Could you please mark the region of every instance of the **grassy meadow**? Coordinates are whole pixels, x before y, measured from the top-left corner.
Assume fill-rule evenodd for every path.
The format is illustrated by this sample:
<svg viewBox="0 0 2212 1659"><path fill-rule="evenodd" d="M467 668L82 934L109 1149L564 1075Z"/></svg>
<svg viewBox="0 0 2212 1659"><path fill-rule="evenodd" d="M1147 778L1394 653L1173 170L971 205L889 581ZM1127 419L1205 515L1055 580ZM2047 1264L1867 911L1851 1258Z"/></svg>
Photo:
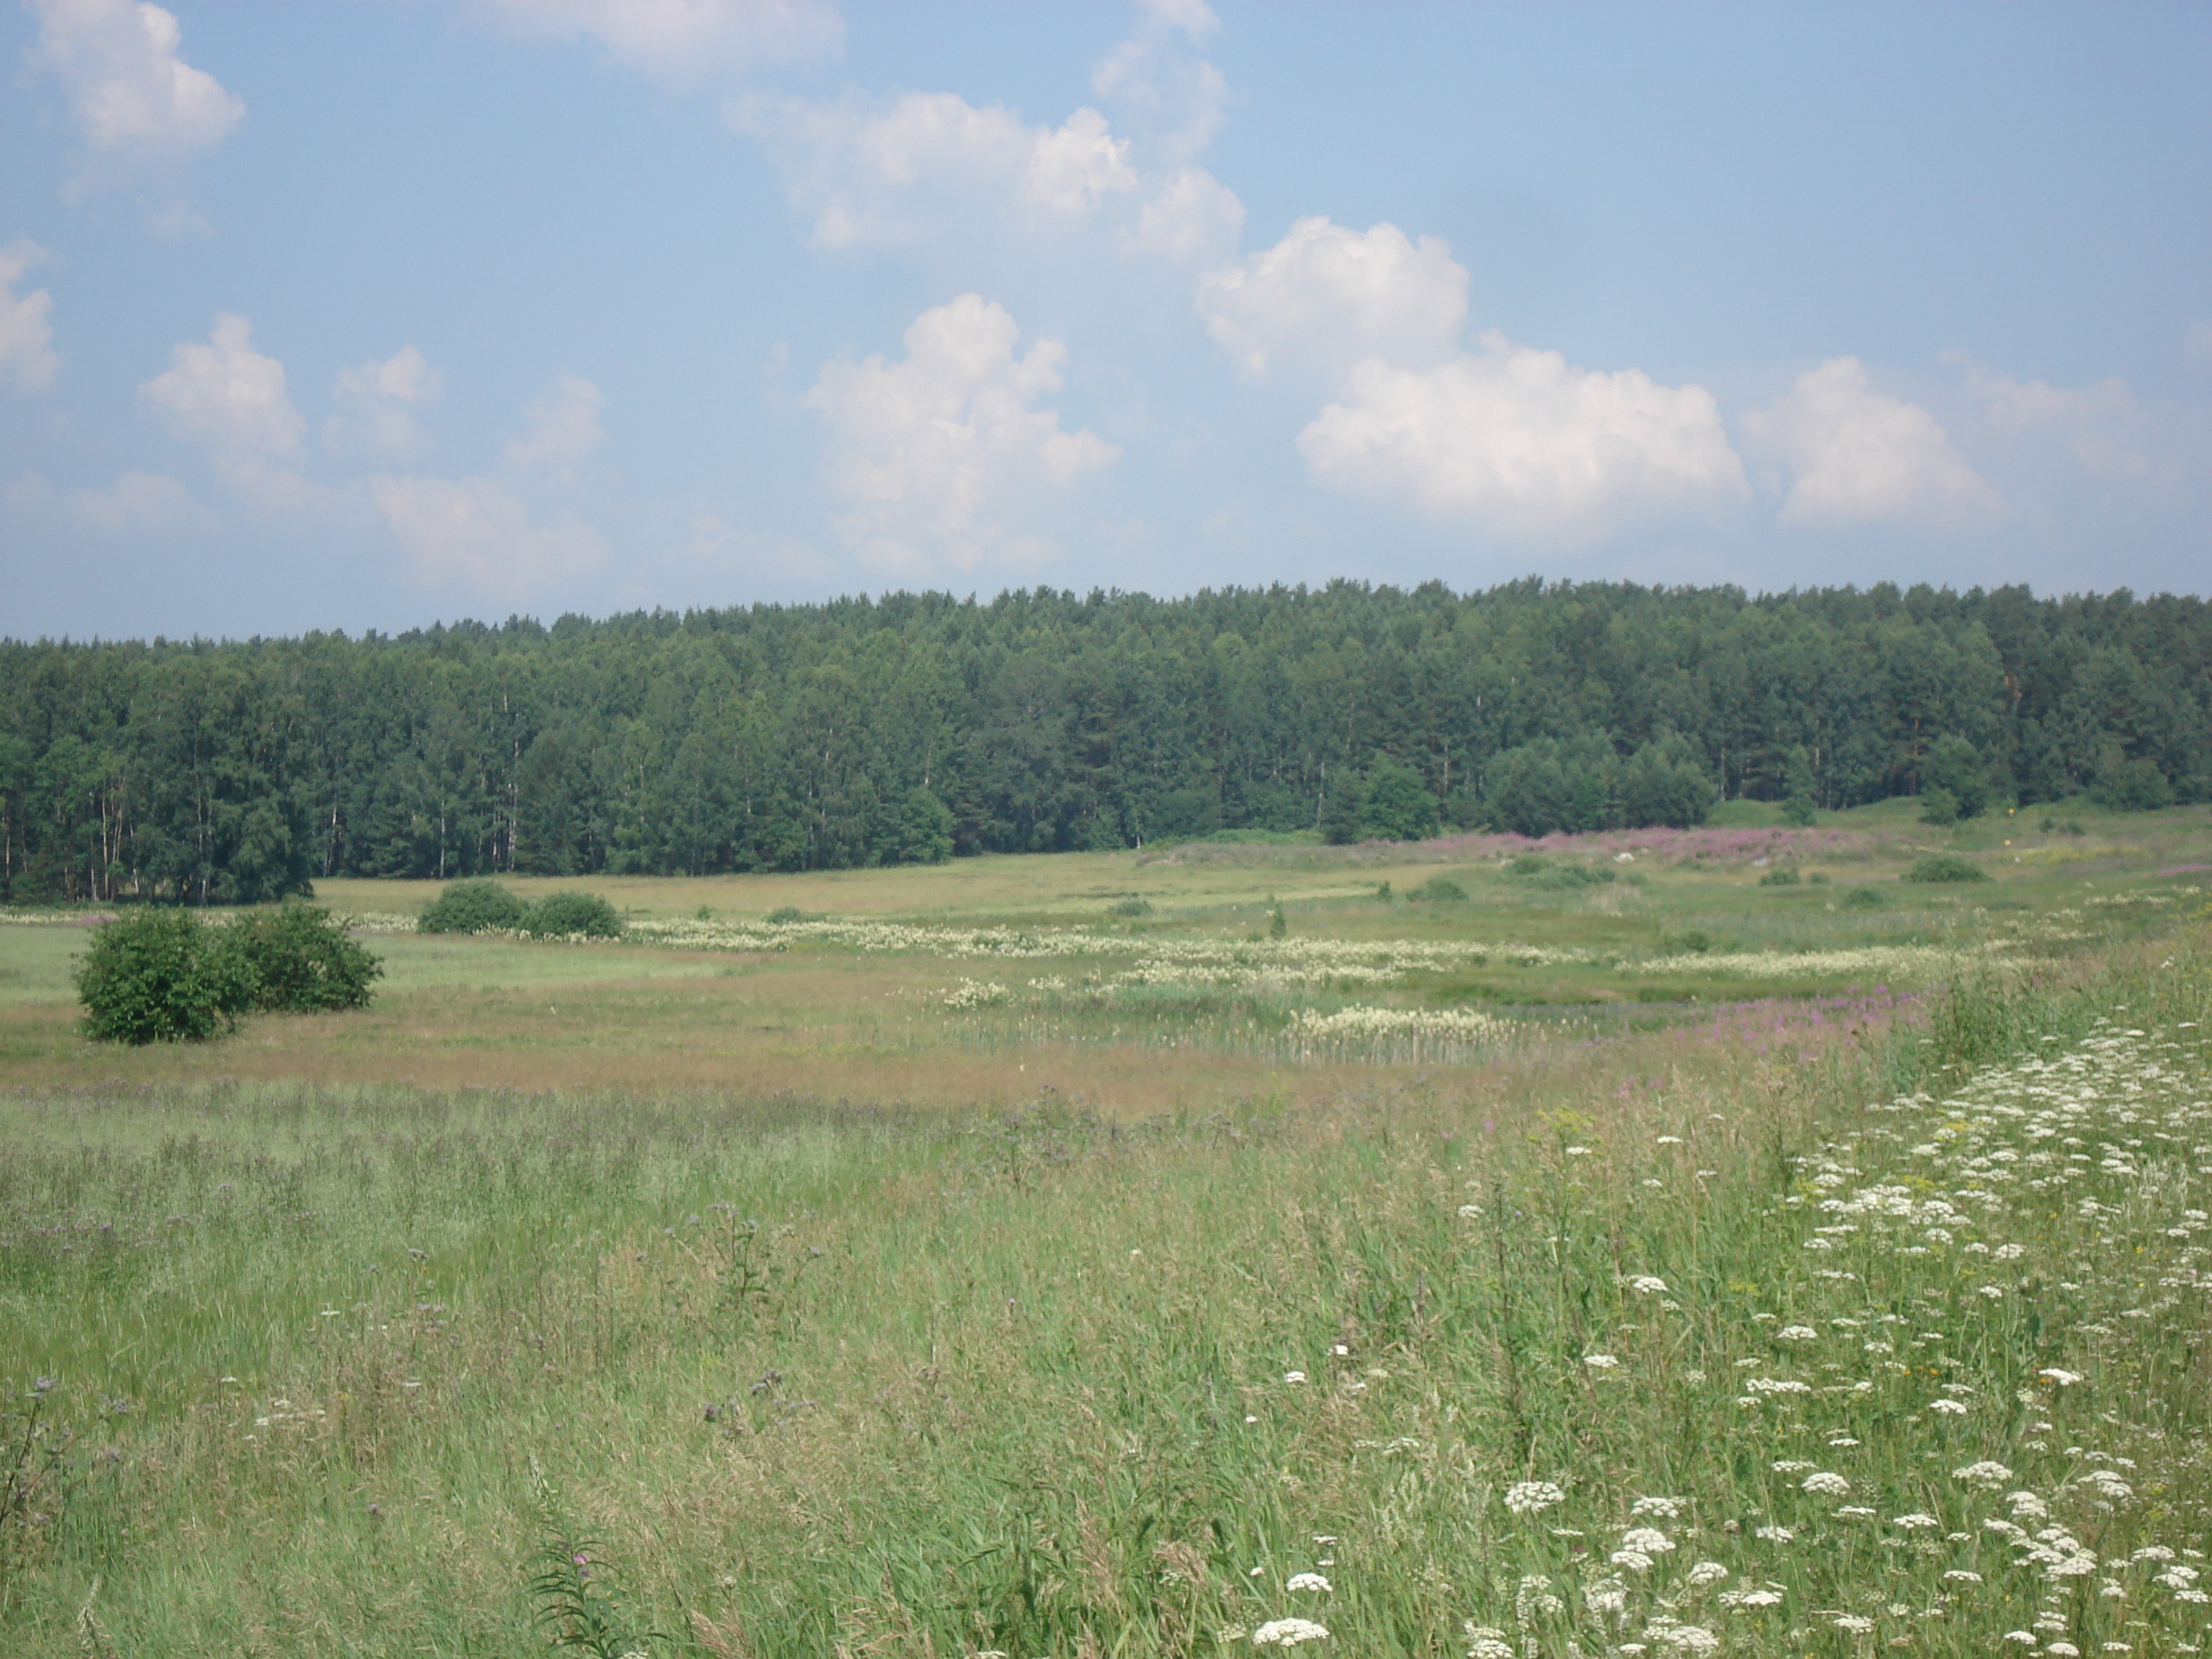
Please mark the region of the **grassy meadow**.
<svg viewBox="0 0 2212 1659"><path fill-rule="evenodd" d="M434 886L331 882L318 898L355 918L387 973L365 1012L256 1018L215 1044L121 1051L78 1036L68 975L89 919L13 915L0 933L0 1650L30 1654L711 1656L1420 1655L2187 1654L2212 1638L2212 813L2027 813L1936 831L1893 805L1790 830L1750 806L1701 831L1349 848L1227 843L801 876L581 881L628 913L621 943L430 939L404 931ZM1926 850L1959 852L1995 879L1929 885L1898 878Z"/></svg>

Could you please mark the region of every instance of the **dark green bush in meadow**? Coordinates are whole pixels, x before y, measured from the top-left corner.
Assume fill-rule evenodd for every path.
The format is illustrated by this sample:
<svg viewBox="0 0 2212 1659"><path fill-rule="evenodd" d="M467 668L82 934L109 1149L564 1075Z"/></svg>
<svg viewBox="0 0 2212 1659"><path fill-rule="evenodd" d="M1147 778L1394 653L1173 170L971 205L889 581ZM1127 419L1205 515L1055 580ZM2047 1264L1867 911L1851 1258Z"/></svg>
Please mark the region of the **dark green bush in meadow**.
<svg viewBox="0 0 2212 1659"><path fill-rule="evenodd" d="M418 917L417 932L427 933L475 933L494 931L518 931L523 927L527 908L519 896L500 884L488 879L471 879L450 883Z"/></svg>
<svg viewBox="0 0 2212 1659"><path fill-rule="evenodd" d="M1942 884L1981 882L1991 879L1987 873L1965 858L1951 853L1930 853L1921 855L1903 873L1900 878L1907 882L1924 884Z"/></svg>
<svg viewBox="0 0 2212 1659"><path fill-rule="evenodd" d="M243 918L222 937L219 944L235 957L238 969L249 985L249 1006L264 1012L313 1012L355 1009L368 1005L373 981L382 975L382 964L370 951L349 938L343 925L320 907L287 903L277 909Z"/></svg>
<svg viewBox="0 0 2212 1659"><path fill-rule="evenodd" d="M1758 884L1764 887L1795 885L1800 884L1802 878L1799 870L1794 866L1784 866L1771 869L1762 875Z"/></svg>
<svg viewBox="0 0 2212 1659"><path fill-rule="evenodd" d="M1467 890L1457 881L1447 876L1439 874L1430 878L1411 891L1408 896L1413 900L1425 902L1464 902L1468 896Z"/></svg>
<svg viewBox="0 0 2212 1659"><path fill-rule="evenodd" d="M595 893L564 891L550 894L527 908L520 925L522 932L540 937L618 938L624 932L622 918L609 901Z"/></svg>
<svg viewBox="0 0 2212 1659"><path fill-rule="evenodd" d="M240 952L187 909L151 908L135 911L98 929L76 970L76 981L85 1013L82 1029L92 1039L142 1045L155 1042L205 1041L234 1026L239 1015L253 1006L254 981Z"/></svg>

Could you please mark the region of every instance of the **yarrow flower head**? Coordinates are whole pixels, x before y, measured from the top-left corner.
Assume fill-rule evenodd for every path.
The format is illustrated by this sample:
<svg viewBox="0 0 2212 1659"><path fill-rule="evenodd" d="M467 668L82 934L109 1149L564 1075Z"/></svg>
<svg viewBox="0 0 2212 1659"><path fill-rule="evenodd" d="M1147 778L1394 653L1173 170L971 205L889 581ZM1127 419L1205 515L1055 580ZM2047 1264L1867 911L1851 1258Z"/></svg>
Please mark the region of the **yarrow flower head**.
<svg viewBox="0 0 2212 1659"><path fill-rule="evenodd" d="M1286 1589L1294 1592L1316 1592L1324 1594L1334 1593L1329 1579L1321 1574L1311 1572L1303 1572L1291 1576L1286 1583Z"/></svg>
<svg viewBox="0 0 2212 1659"><path fill-rule="evenodd" d="M1812 1494L1839 1497L1849 1495L1851 1489L1848 1480L1840 1474L1831 1472L1819 1472L1808 1476L1802 1484L1802 1490Z"/></svg>
<svg viewBox="0 0 2212 1659"><path fill-rule="evenodd" d="M1584 1357L1583 1363L1588 1368L1597 1370L1607 1370L1617 1369L1621 1363L1617 1357L1607 1354L1590 1354Z"/></svg>
<svg viewBox="0 0 2212 1659"><path fill-rule="evenodd" d="M1521 1481L1510 1486L1504 1493L1504 1504L1510 1512L1517 1515L1533 1514L1564 1502L1564 1492L1556 1484L1547 1481Z"/></svg>
<svg viewBox="0 0 2212 1659"><path fill-rule="evenodd" d="M2012 1478L2013 1471L2001 1463L1986 1459L1954 1470L1954 1478L1974 1484L1997 1486L2007 1483Z"/></svg>
<svg viewBox="0 0 2212 1659"><path fill-rule="evenodd" d="M1680 1500L1665 1497L1645 1496L1636 1499L1630 1510L1632 1517L1652 1516L1668 1520L1678 1518L1681 1506Z"/></svg>
<svg viewBox="0 0 2212 1659"><path fill-rule="evenodd" d="M1477 1626L1470 1622L1463 1627L1471 1644L1468 1650L1468 1659L1515 1659L1514 1650L1504 1631L1492 1627Z"/></svg>
<svg viewBox="0 0 2212 1659"><path fill-rule="evenodd" d="M1620 1547L1624 1550L1655 1554L1669 1552L1675 1548L1674 1541L1663 1533L1650 1528L1635 1528L1624 1532Z"/></svg>
<svg viewBox="0 0 2212 1659"><path fill-rule="evenodd" d="M1663 1279L1647 1274L1632 1276L1629 1281L1629 1287L1638 1294L1665 1293L1668 1288Z"/></svg>
<svg viewBox="0 0 2212 1659"><path fill-rule="evenodd" d="M1324 1626L1304 1619L1291 1617L1268 1621L1252 1632L1250 1640L1255 1646L1277 1645L1292 1647L1309 1642L1328 1639L1329 1632Z"/></svg>

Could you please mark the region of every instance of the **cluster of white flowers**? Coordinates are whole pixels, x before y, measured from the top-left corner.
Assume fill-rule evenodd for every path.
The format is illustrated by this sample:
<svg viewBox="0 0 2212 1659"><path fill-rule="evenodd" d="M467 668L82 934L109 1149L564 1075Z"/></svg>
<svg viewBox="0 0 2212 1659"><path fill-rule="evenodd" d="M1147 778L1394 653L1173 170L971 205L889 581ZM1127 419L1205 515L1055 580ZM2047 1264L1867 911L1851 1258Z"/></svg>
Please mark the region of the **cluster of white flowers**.
<svg viewBox="0 0 2212 1659"><path fill-rule="evenodd" d="M1559 1504L1564 1501L1565 1494L1560 1486L1548 1481L1521 1481L1509 1486L1504 1495L1504 1507L1515 1515L1533 1514Z"/></svg>
<svg viewBox="0 0 2212 1659"><path fill-rule="evenodd" d="M1006 985L993 981L980 981L963 977L942 999L944 1006L955 1010L969 1010L1001 1004L1008 1000L1012 994Z"/></svg>
<svg viewBox="0 0 2212 1659"><path fill-rule="evenodd" d="M1955 971L1966 962L2015 961L2026 951L2028 941L2005 938L1961 948L1931 945L1891 945L1791 951L1767 951L1727 953L1688 953L1622 960L1614 964L1618 971L1651 975L1695 975L1747 980L1789 980L1814 978L1859 978L1894 982L1935 981Z"/></svg>

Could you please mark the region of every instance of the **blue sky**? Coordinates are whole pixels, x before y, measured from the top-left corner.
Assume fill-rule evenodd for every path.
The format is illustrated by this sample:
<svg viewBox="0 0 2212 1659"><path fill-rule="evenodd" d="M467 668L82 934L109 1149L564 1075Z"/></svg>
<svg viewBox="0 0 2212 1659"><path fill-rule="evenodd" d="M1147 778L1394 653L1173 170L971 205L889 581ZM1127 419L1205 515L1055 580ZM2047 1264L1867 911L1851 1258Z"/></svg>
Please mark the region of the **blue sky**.
<svg viewBox="0 0 2212 1659"><path fill-rule="evenodd" d="M1475 588L1525 574L1780 587L1887 580L2212 593L2212 18L2203 6L842 4L825 0L473 0L299 4L33 0L0 15L16 87L0 112L0 634L86 637L404 628L441 619L801 599L901 587L1193 588L1346 577Z"/></svg>

